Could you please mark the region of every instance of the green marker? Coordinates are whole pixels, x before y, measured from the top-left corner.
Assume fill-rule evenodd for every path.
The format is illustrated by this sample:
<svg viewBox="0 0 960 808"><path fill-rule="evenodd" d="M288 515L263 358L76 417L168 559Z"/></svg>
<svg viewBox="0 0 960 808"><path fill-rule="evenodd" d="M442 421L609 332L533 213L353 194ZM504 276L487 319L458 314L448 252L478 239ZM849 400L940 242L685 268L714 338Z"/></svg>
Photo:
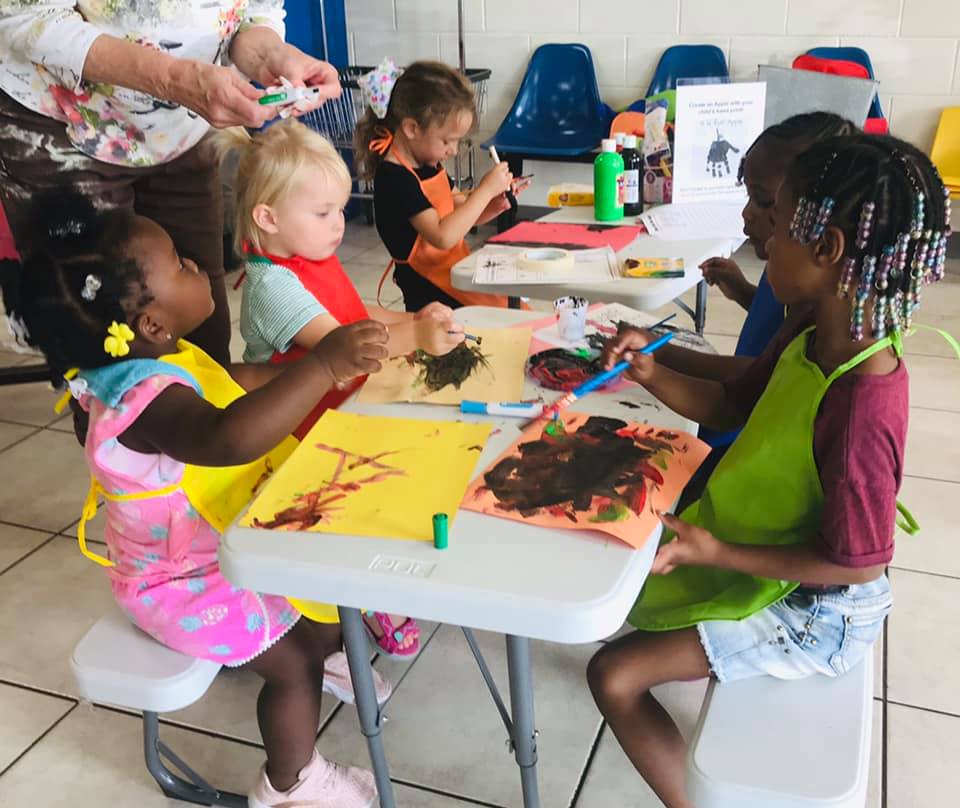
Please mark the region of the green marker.
<svg viewBox="0 0 960 808"><path fill-rule="evenodd" d="M436 549L446 549L448 546L448 517L446 513L437 513L433 515L433 530L434 544Z"/></svg>
<svg viewBox="0 0 960 808"><path fill-rule="evenodd" d="M287 95L285 92L263 95L257 102L261 105L266 105L282 103L287 100Z"/></svg>

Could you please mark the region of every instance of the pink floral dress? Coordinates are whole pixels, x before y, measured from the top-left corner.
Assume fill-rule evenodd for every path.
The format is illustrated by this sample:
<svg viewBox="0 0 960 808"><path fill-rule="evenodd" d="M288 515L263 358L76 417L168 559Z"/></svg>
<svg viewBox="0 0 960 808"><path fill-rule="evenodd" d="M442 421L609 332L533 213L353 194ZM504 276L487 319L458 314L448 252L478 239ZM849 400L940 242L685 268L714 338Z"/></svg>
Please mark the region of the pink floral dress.
<svg viewBox="0 0 960 808"><path fill-rule="evenodd" d="M193 508L182 490L162 496L132 501L106 501L106 541L114 566L108 569L114 596L132 622L164 645L191 656L213 660L228 666L240 666L268 649L294 625L301 615L285 598L233 587L221 574L217 558L220 534ZM172 384L189 384L175 373L152 375L130 387L112 408L90 393L81 396L81 403L91 414L85 453L93 476L111 494L132 494L166 488L182 480L185 465L164 454L143 454L124 447L117 439L161 392Z"/></svg>

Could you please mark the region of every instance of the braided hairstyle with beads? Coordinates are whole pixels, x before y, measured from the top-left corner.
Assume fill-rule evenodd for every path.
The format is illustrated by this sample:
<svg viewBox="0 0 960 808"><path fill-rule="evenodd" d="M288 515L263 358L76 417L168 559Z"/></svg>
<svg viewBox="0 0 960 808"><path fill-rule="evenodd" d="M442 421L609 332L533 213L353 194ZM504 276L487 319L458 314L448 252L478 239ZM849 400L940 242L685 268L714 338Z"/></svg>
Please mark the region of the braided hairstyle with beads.
<svg viewBox="0 0 960 808"><path fill-rule="evenodd" d="M846 244L838 295L851 300L851 338L857 342L865 336L863 326L867 301L873 298L872 330L874 338L909 329L924 286L942 279L950 227L950 196L930 158L908 143L889 136L858 135L831 139L815 145L792 161L785 183L797 205L790 226L790 236L802 244L811 244L821 237L828 225L842 229Z"/></svg>
<svg viewBox="0 0 960 808"><path fill-rule="evenodd" d="M17 244L23 254L22 267L14 307L25 328L29 342L45 354L54 384L61 385L65 371L71 368L89 369L106 365L115 360L104 351L104 341L112 322L125 323L151 301L141 267L123 252L129 240L132 215L124 211L97 212L89 200L75 191L63 189L36 195L27 213L24 244Z"/></svg>

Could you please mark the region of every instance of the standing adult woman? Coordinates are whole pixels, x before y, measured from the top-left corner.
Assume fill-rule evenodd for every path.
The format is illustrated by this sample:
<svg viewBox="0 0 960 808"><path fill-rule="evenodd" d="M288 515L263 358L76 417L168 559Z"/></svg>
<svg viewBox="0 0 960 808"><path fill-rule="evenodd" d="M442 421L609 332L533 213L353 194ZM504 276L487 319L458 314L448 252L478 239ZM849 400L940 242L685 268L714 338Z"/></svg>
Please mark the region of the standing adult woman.
<svg viewBox="0 0 960 808"><path fill-rule="evenodd" d="M297 85L319 86L314 105L340 94L335 68L284 42L283 0L80 0L76 2L38 2L0 2L0 197L16 240L24 204L37 190L65 184L76 187L101 207L127 207L157 222L171 235L180 254L194 260L210 277L217 311L191 338L222 363L229 362L230 319L223 275L223 204L216 159L207 137L210 127L259 126L275 115L278 108L257 103L261 93L247 79L270 87L283 77Z"/></svg>

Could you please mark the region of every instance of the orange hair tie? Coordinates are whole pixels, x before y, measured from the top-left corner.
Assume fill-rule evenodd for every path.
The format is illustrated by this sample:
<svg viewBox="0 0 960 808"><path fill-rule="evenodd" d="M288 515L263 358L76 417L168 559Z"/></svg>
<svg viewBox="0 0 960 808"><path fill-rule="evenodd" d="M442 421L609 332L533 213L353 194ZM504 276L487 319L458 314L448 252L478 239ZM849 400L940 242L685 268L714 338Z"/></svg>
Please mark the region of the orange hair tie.
<svg viewBox="0 0 960 808"><path fill-rule="evenodd" d="M385 156L391 147L394 137L394 133L385 127L377 126L374 131L377 136L372 139L369 143L369 148L376 153Z"/></svg>

